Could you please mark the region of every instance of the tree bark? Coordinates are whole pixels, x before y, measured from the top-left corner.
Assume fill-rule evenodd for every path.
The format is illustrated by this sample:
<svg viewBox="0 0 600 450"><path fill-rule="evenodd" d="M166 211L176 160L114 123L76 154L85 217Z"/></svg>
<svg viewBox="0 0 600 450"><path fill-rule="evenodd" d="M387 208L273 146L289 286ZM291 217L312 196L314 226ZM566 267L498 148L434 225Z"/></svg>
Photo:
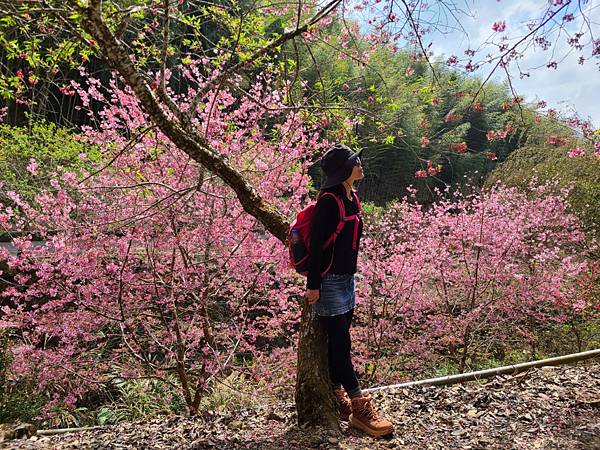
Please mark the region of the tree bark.
<svg viewBox="0 0 600 450"><path fill-rule="evenodd" d="M220 178L234 190L244 210L263 224L266 229L283 243L286 243L289 225L284 215L262 197L228 162L224 156L213 150L205 139L182 118L183 113L171 103L163 105L134 66L127 52L102 20L100 8L97 4L86 9L87 14L82 21L83 27L98 43L109 65L116 70L135 94L146 114L170 140L193 159ZM296 390L296 399L299 424L318 425L339 429L338 415L334 397L330 386L326 352L325 337L310 306L305 303L302 310L302 318L299 345Z"/></svg>
<svg viewBox="0 0 600 450"><path fill-rule="evenodd" d="M328 369L326 335L311 307L306 300L303 300L299 340L296 388L296 407L299 426L314 426L319 425L334 429L339 429L339 414L337 410L336 401L331 387Z"/></svg>

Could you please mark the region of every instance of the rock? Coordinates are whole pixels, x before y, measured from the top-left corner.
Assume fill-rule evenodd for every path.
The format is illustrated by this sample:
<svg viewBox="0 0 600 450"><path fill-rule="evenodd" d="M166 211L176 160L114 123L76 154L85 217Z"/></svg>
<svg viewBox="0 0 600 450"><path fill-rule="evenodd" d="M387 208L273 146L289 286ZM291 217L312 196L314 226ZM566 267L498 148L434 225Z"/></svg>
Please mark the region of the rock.
<svg viewBox="0 0 600 450"><path fill-rule="evenodd" d="M35 426L31 424L25 423L18 424L14 423L7 423L5 424L0 424L0 442L8 441L15 439L25 439L35 435L37 430Z"/></svg>
<svg viewBox="0 0 600 450"><path fill-rule="evenodd" d="M285 422L286 420L285 418L279 415L274 412L270 412L266 417L267 420L273 420L281 422Z"/></svg>

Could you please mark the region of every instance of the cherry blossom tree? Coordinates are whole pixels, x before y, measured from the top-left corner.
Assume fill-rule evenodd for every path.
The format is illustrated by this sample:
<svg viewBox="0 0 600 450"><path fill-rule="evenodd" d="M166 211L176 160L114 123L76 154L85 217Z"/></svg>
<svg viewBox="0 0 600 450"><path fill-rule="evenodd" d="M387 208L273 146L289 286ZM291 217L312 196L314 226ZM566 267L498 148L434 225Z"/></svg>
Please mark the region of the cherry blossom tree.
<svg viewBox="0 0 600 450"><path fill-rule="evenodd" d="M369 225L370 233L365 245L366 255L360 270L364 277L361 287L363 300L358 315L363 324L360 332L364 362L380 360L382 355L387 356L389 364L402 359L408 367L419 367L445 357L462 371L477 357L491 356L535 338L535 330L548 323L565 323L574 315L597 314L595 305L588 303L582 288L593 268L586 254L594 251L594 244L590 247L579 220L568 212L567 190L556 191L556 182L531 187L529 192L497 185L489 191L468 197L456 192L426 211L408 198L394 204Z"/></svg>
<svg viewBox="0 0 600 450"><path fill-rule="evenodd" d="M308 44L322 38L321 31L334 20L346 24L336 40L341 55L368 64L369 51L382 45L394 47L402 38L410 48L417 48L414 58L430 61L425 36L440 17L456 17L460 23L460 6L445 2L344 2L337 0L322 3L256 4L206 5L202 1L138 0L130 2L91 0L13 0L0 2L7 19L2 24L3 31L17 34L24 39L5 39L2 45L10 58L25 61L29 69L3 75L2 94L24 107L35 107L37 99L32 93L50 89L51 83L42 82L42 78L56 79L60 69L71 70L94 58L100 58L118 75L112 86L120 104L105 114L121 115L133 105L143 111L133 129L131 145L124 145L116 136L112 136L124 152L115 160L133 157L137 139L147 126L167 148L177 148L203 167L198 178L215 176L233 191L243 211L256 219L262 229L284 243L289 220L285 213L300 205L299 201L286 202L274 194L282 196L280 180L252 176L251 162L260 172L268 163L255 134L248 134L244 109L251 103L268 111L273 107L268 98L279 95L275 109L289 113L289 120L303 120L302 109L308 106L296 92L297 73L284 64L278 64L276 57L283 47L292 48L301 40ZM300 337L297 392L298 417L301 423L336 423L333 399L328 387L321 335L308 306L303 304ZM532 23L531 31L510 45L499 41L497 55L475 61L476 50L466 49L467 62L454 55L447 63L462 64L467 72L484 63L491 65L490 74L516 60L527 44L547 38L558 17L566 24L577 11L572 1L554 1L543 5L541 18ZM111 270L120 283L133 282L132 275L123 264L123 258L134 258L131 249L138 250L137 231L124 232L129 239L116 244L118 258ZM151 277L172 302L168 306L172 314L186 298L173 283L174 264L170 270L161 265L160 278ZM580 35L574 48L596 58L598 45L589 30L584 41ZM260 75L282 80L282 88L265 91L251 86ZM55 198L57 219L65 226L71 218L61 207L71 203L64 193ZM365 21L373 27L362 35L358 21L346 21L347 14L361 11L370 15ZM67 83L60 86L60 94L71 97L78 87ZM194 262L173 249L178 268ZM133 214L152 214L139 211L136 202L118 205ZM498 35L511 27L510 23L489 24ZM166 231L175 241L180 230L176 221ZM232 110L240 112L230 123L223 121L222 115ZM92 102L97 102L98 85L87 88ZM298 170L298 177L287 186L301 186L305 172ZM152 184L152 188L167 196L169 188ZM288 136L279 130L273 134L284 142ZM145 207L159 207L170 200L157 201ZM84 218L97 205L84 207ZM184 270L192 285L199 281ZM472 95L475 104L481 89ZM223 29L221 36L210 30ZM293 155L306 163L299 152ZM253 161L246 160L245 155L253 155ZM217 202L215 208L225 208ZM355 45L359 41L369 45Z"/></svg>
<svg viewBox="0 0 600 450"><path fill-rule="evenodd" d="M85 105L101 105L98 129L84 129L79 139L98 147L105 158L80 180L74 173L54 174L50 188L37 195L31 204L14 192L7 193L12 202L0 210L0 229L11 236L18 253L12 256L6 249L0 257L16 275L2 295L4 299L0 327L11 330L19 342L13 346L12 377L31 377L46 396L62 393L45 406L50 413L58 401L72 406L88 392L113 378L156 378L173 385L194 415L210 380L228 368L242 353L257 359L275 347L269 344L260 349L255 345L258 339L274 341L299 324L297 297L302 296L277 237L266 233L253 217L245 213L230 188L177 148L160 131L150 125L135 96L115 83L105 91L91 75L85 84L73 87ZM306 154L319 146L317 129L307 127L301 115L272 113L248 100L227 111L237 100L225 89L210 99L215 108L206 134L223 155L228 155L238 171L262 190L281 211L296 211L307 193ZM263 103L279 112L279 93L274 90L260 94ZM268 79L257 80L251 91L268 90ZM46 241L43 246L32 246L33 235ZM35 160L27 168L34 178L38 170ZM253 147L240 144L252 140Z"/></svg>

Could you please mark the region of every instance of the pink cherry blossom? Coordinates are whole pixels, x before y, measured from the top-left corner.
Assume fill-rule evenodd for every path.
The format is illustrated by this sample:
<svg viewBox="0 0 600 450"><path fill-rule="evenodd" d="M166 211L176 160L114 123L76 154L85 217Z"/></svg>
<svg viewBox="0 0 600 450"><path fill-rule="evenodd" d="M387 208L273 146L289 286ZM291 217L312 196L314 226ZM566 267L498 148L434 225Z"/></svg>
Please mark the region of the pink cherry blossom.
<svg viewBox="0 0 600 450"><path fill-rule="evenodd" d="M504 32L506 28L506 24L505 21L496 21L498 22L494 22L492 26L492 30L495 32Z"/></svg>
<svg viewBox="0 0 600 450"><path fill-rule="evenodd" d="M446 62L447 64L453 66L451 65L456 65L458 63L458 59L457 56L453 55L449 57Z"/></svg>
<svg viewBox="0 0 600 450"><path fill-rule="evenodd" d="M365 255L360 271L364 278L358 289L368 294L365 307L357 310L360 325L353 331L365 340L358 339L357 357L367 363L389 352L402 357L404 366L418 371L434 367L441 355L463 368L469 354L474 355L483 348L507 348L508 341L515 339L527 345L536 333L536 324L567 321L567 317L577 317L581 310L594 315L593 309L578 301L581 287L590 285L586 274L593 268L573 245L586 241L578 218L569 214L564 191L558 195L550 194L556 185L530 186L528 193L498 185L493 189L468 200L457 193L424 211L411 197L391 204L382 217L369 223L370 234L365 243ZM369 336L378 336L377 347ZM394 374L382 373L381 377L393 378Z"/></svg>
<svg viewBox="0 0 600 450"><path fill-rule="evenodd" d="M571 158L573 158L585 156L585 150L579 147L576 147L569 150L568 155Z"/></svg>
<svg viewBox="0 0 600 450"><path fill-rule="evenodd" d="M29 163L26 168L28 172L32 175L36 176L38 174L37 169L38 171L38 165L35 159L31 158L29 161Z"/></svg>
<svg viewBox="0 0 600 450"><path fill-rule="evenodd" d="M564 145L568 143L568 139L564 137L553 135L545 137L545 143L548 144L558 146Z"/></svg>
<svg viewBox="0 0 600 450"><path fill-rule="evenodd" d="M73 397L96 388L117 367L128 367L127 376L160 376L177 366L179 355L174 349L185 340L185 372L194 386L206 386L207 380L227 369L232 352L244 352L257 362L251 375L266 378L284 360L290 369L277 370L279 382L293 383L293 352L277 352L255 345L287 334L300 321L295 301L302 288L287 267L286 253L281 243L245 212L229 187L207 175L160 132L143 135L137 144L111 163L111 170L104 170L82 182L74 172L51 176L49 190L36 195L34 208L14 193L6 194L20 208L18 217L10 206L0 205L0 231L26 231L46 238L43 246L33 246L30 234L12 240L20 252L16 257L1 252L0 259L22 274L16 278L21 287L1 291L3 308L0 328L24 329L35 343L45 336L57 336L57 345L47 349L16 344L11 355L13 376L30 376L43 394L71 404ZM203 132L210 145L230 160L232 165L266 198L289 217L307 203L309 156L329 144L320 138L320 129L306 126L299 114L288 113L281 93L261 77L248 87L251 98L260 97L269 110L249 100L242 101L226 88L206 94L218 106L211 111L198 110L196 120L211 125ZM149 122L135 97L113 80L111 93L105 97L98 90L98 81L86 74L83 82L70 86L74 95L97 100L92 113L100 126L86 129L77 139L99 147L108 160L128 145L127 130L142 129ZM185 326L180 340L173 331L173 310ZM216 307L231 311L227 320L217 319L206 311ZM274 141L262 125L267 119L284 139ZM145 364L137 355L157 355L154 364ZM26 169L34 175L38 169L36 161L30 161ZM110 341L111 352L97 352ZM36 272L36 280L24 276ZM46 301L37 308L40 296Z"/></svg>
<svg viewBox="0 0 600 450"><path fill-rule="evenodd" d="M459 153L466 153L468 149L467 145L464 141L459 143L452 143L448 144L449 151L450 150Z"/></svg>

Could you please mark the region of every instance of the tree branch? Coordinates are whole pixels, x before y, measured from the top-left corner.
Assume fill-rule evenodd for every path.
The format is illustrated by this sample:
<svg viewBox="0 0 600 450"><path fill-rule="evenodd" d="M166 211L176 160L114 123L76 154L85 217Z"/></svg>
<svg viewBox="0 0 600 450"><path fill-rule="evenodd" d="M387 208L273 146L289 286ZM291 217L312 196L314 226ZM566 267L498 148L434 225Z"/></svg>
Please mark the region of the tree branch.
<svg viewBox="0 0 600 450"><path fill-rule="evenodd" d="M84 28L98 43L110 65L116 69L135 94L145 112L175 145L220 178L234 190L244 210L257 219L276 237L283 242L287 240L288 221L274 206L269 203L229 164L224 156L214 151L205 139L199 135L190 127L186 127L173 121L163 109L142 75L135 68L129 56L122 46L103 21L98 9L88 8L82 22ZM330 5L337 4L338 0L334 0Z"/></svg>
<svg viewBox="0 0 600 450"><path fill-rule="evenodd" d="M548 22L563 9L568 6L571 2L571 0L568 0L563 6L554 12L546 19L522 38L504 53L500 57L498 61L480 86L478 90L473 97L470 106L474 105L473 104L485 85L490 79L493 74L504 59L508 55L512 52L522 43L544 26Z"/></svg>
<svg viewBox="0 0 600 450"><path fill-rule="evenodd" d="M317 23L337 7L341 0L332 0L301 27L298 27L292 31L284 32L279 38L257 51L246 61L241 61L225 70L216 77L208 82L196 95L190 104L186 114L186 120L190 120L197 108L199 103L206 94L224 79L230 76L246 66L250 62L254 61L260 57L277 48L286 42L307 31L309 27Z"/></svg>
<svg viewBox="0 0 600 450"><path fill-rule="evenodd" d="M169 16L170 0L164 0L163 34L163 40L162 57L160 73L160 89L166 96L165 79L165 72L167 59L169 40L169 31L170 21Z"/></svg>

